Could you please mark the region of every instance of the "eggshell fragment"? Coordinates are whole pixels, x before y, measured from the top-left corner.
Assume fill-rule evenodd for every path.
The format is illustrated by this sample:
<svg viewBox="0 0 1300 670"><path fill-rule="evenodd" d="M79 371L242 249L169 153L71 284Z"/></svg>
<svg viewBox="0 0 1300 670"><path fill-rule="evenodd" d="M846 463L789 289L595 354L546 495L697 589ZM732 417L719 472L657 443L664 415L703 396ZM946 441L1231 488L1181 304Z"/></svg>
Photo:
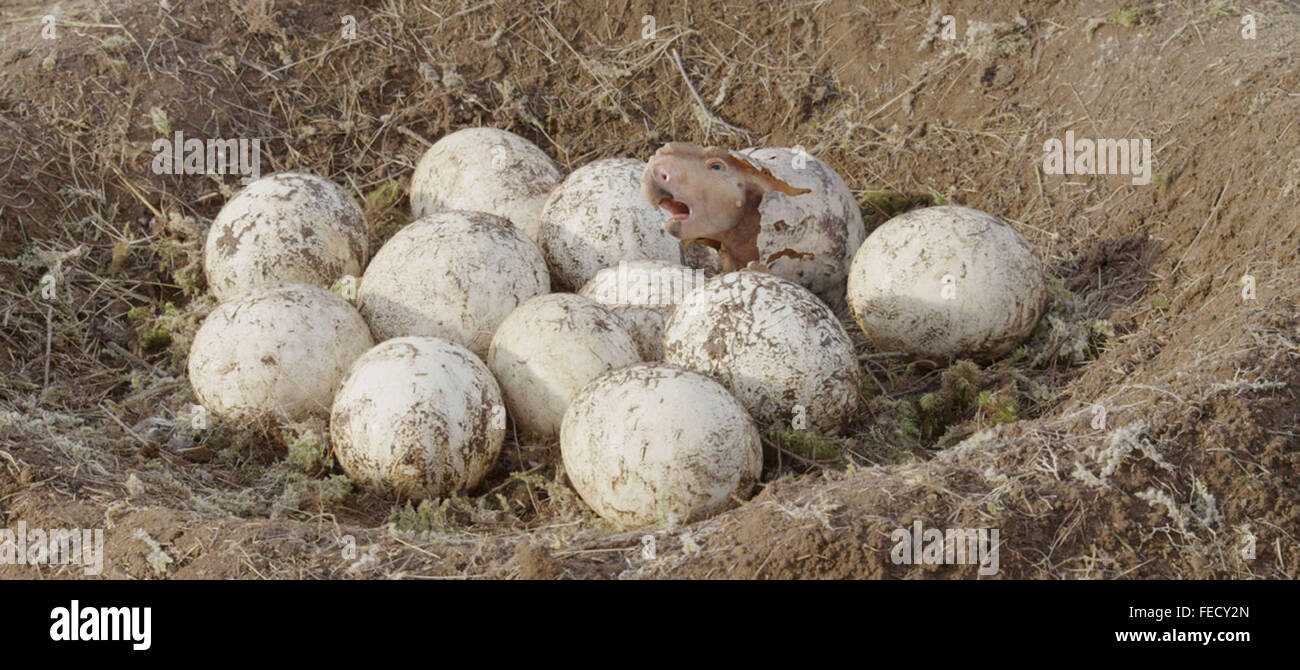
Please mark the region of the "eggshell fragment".
<svg viewBox="0 0 1300 670"><path fill-rule="evenodd" d="M854 254L866 236L860 209L852 192L837 172L826 163L804 151L777 147L752 147L737 153L793 187L811 189L809 193L793 196L775 191L766 194L759 206L760 218L758 241L760 260L772 273L802 285L832 305L842 305L845 279ZM718 254L711 249L697 253L711 256L707 264L697 260L692 266L708 269Z"/></svg>

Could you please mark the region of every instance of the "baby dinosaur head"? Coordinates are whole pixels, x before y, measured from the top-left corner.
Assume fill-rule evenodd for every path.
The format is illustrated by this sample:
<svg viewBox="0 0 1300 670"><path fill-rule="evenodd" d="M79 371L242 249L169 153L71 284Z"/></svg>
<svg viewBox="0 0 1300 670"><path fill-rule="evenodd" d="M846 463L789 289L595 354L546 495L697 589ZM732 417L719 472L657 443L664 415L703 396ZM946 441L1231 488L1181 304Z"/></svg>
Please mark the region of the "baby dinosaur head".
<svg viewBox="0 0 1300 670"><path fill-rule="evenodd" d="M733 253L750 258L738 258L743 263L756 259L760 215L757 208L768 191L778 191L793 196L808 193L808 189L796 188L776 177L768 170L728 151L714 147L704 148L686 142L673 142L664 145L649 160L642 181L642 194L650 204L663 208L670 216L664 227L664 231L682 240L714 240ZM753 254L747 252L752 246Z"/></svg>

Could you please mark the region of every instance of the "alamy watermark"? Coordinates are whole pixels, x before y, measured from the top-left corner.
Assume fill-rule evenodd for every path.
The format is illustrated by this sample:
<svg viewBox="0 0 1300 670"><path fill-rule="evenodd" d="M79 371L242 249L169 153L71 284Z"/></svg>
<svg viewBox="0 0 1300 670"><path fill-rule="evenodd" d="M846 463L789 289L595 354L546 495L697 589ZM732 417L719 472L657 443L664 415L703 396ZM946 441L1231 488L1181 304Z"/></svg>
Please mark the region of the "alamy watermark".
<svg viewBox="0 0 1300 670"><path fill-rule="evenodd" d="M1063 175L1133 175L1131 184L1138 185L1150 184L1152 172L1151 139L1098 139L1076 138L1072 130L1066 131L1064 141L1053 137L1044 142L1042 167L1044 174Z"/></svg>
<svg viewBox="0 0 1300 670"><path fill-rule="evenodd" d="M36 528L28 529L24 521L19 521L15 529L0 528L0 564L21 565L58 565L81 564L85 575L96 576L102 573L103 561L104 531L100 529L49 529Z"/></svg>
<svg viewBox="0 0 1300 670"><path fill-rule="evenodd" d="M156 153L151 166L155 175L192 175L197 174L242 175L241 183L246 185L260 179L260 139L209 139L185 138L182 131L177 130L171 138L159 138L152 143L152 150Z"/></svg>
<svg viewBox="0 0 1300 670"><path fill-rule="evenodd" d="M706 273L701 269L678 268L666 268L650 270L631 266L627 261L620 261L617 270L614 301L615 305L652 306L667 306L679 304L691 290L704 284L707 280Z"/></svg>
<svg viewBox="0 0 1300 670"><path fill-rule="evenodd" d="M996 574L999 570L1000 529L924 529L921 520L916 519L912 529L898 528L891 533L891 539L895 544L890 554L893 564L956 565L978 565L978 574L986 576Z"/></svg>
<svg viewBox="0 0 1300 670"><path fill-rule="evenodd" d="M148 650L151 646L151 607L104 607L82 606L78 600L72 600L68 607L56 607L51 610L50 618L53 622L50 629L50 639L54 641L131 641L133 650Z"/></svg>

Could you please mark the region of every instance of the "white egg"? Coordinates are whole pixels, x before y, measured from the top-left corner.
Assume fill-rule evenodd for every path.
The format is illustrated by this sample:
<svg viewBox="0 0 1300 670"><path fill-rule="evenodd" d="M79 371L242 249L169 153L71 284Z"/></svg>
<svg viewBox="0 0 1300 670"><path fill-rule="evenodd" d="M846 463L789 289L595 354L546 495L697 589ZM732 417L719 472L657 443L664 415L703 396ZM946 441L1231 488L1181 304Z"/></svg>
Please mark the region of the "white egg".
<svg viewBox="0 0 1300 670"><path fill-rule="evenodd" d="M690 291L708 281L703 271L664 261L620 261L617 266L600 270L578 293L603 304L623 320L636 341L643 360L651 361L663 359L662 335L664 326L675 306Z"/></svg>
<svg viewBox="0 0 1300 670"><path fill-rule="evenodd" d="M589 299L573 294L557 293L533 298L512 312L502 323L492 340L487 360L503 391L510 414L521 434L540 439L552 439L558 434L563 414L573 396L590 380L603 372L640 361L637 345L621 320L605 307Z"/></svg>
<svg viewBox="0 0 1300 670"><path fill-rule="evenodd" d="M301 283L328 286L342 276L360 274L368 258L368 227L362 211L346 190L324 178L309 174L281 173L258 180L244 188L221 209L208 231L204 255L204 268L211 292L220 300L229 300L255 289L291 283Z"/></svg>
<svg viewBox="0 0 1300 670"><path fill-rule="evenodd" d="M219 305L204 321L196 333L189 353L188 372L197 400L216 415L245 420L274 419L297 420L310 416L327 416L335 387L353 361L373 345L370 332L362 318L350 304L325 289L313 285L293 284L254 291Z"/></svg>
<svg viewBox="0 0 1300 670"><path fill-rule="evenodd" d="M1045 307L1047 297L1046 278L1041 261L1019 232L996 216L965 207L943 206L915 209L890 219L873 232L856 254L848 281L848 302L861 329L878 349L941 359L960 357L992 359L1011 351L1033 330Z"/></svg>
<svg viewBox="0 0 1300 670"><path fill-rule="evenodd" d="M641 194L641 178L646 166L644 162L625 158L597 160L576 170L551 192L542 210L539 240L551 272L559 285L570 290L578 290L602 269L616 265L620 260L660 260L676 263L683 261L680 242L663 231L663 214L645 201Z"/></svg>
<svg viewBox="0 0 1300 670"><path fill-rule="evenodd" d="M503 218L480 212L455 211L431 215L411 223L397 232L375 255L358 286L358 306L378 341L401 336L436 336L464 346L483 357L494 333L504 317L527 299L549 292L549 278L540 251L522 232Z"/></svg>
<svg viewBox="0 0 1300 670"><path fill-rule="evenodd" d="M450 210L482 211L506 218L522 230L529 239L537 241L539 215L548 194L561 180L561 172L544 152L526 139L508 131L491 128L466 128L451 133L441 138L425 152L412 175L410 189L411 212L415 218Z"/></svg>
<svg viewBox="0 0 1300 670"><path fill-rule="evenodd" d="M737 152L793 187L810 189L809 193L793 196L776 191L767 193L760 204L759 259L775 274L804 286L832 305L842 305L845 279L855 252L866 236L860 209L853 194L838 173L826 163L804 151L777 147L759 147ZM707 262L697 259L692 266L710 269L715 265L716 251L700 245Z"/></svg>
<svg viewBox="0 0 1300 670"><path fill-rule="evenodd" d="M860 370L850 338L832 311L806 288L766 272L742 271L720 275L688 294L675 309L664 329L664 361L708 375L730 390L762 426L777 424L831 433L839 429L855 412L859 397Z"/></svg>
<svg viewBox="0 0 1300 670"><path fill-rule="evenodd" d="M404 337L387 340L365 353L355 362L334 399L330 423L332 447L341 467L358 484L381 494L415 499L444 497L471 489L479 484L495 462L505 437L505 411L498 385L483 362L466 348L437 338Z"/></svg>
<svg viewBox="0 0 1300 670"><path fill-rule="evenodd" d="M565 412L560 440L565 472L584 501L600 516L624 528L658 524L674 525L705 519L731 506L732 497L748 497L760 478L762 463L761 439L755 424L738 401L718 383L702 375L663 363L641 363L603 374L584 387Z"/></svg>

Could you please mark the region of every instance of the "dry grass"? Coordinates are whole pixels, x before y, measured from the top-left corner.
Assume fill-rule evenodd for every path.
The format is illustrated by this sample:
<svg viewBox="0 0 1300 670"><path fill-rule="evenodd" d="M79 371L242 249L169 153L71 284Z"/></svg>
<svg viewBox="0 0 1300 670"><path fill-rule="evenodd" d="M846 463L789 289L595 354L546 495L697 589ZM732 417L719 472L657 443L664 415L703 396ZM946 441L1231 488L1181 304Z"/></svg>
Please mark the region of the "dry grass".
<svg viewBox="0 0 1300 670"><path fill-rule="evenodd" d="M1180 131L1205 120L1188 79L1173 79L1159 113L1123 111L1142 95L1128 84L1110 89L1091 64L1111 60L1125 31L1147 31L1168 57L1204 42L1215 21L1247 10L1226 2L1147 3L1131 16L1022 8L1032 20L991 22L951 45L930 35L935 12L815 1L768 7L660 8L653 36L642 37L639 17L579 17L556 2L526 13L495 3L382 2L358 3L358 38L342 39L332 14L295 13L283 3L249 1L227 27L222 3L201 0L167 12L150 3L72 3L53 45L10 31L6 37L33 51L0 86L0 217L5 225L0 275L0 518L63 518L138 530L139 566L126 560L112 576L192 576L201 565L217 574L262 577L510 577L533 574L532 545L557 562L557 576L649 576L796 575L919 576L921 569L890 572L840 546L881 548L892 529L924 509L949 525L1032 528L1043 537L1009 542L1004 573L1047 578L1158 576L1295 577L1300 539L1257 503L1296 481L1270 443L1297 444L1295 371L1300 358L1294 259L1277 248L1297 235L1272 221L1299 194L1296 162L1253 160L1204 180L1197 175L1232 158ZM323 449L321 426L193 428L193 399L183 372L188 341L214 302L203 290L201 244L210 217L238 187L236 178L157 176L147 171L151 140L177 128L196 136L262 138L267 171L310 170L345 184L366 207L375 247L406 222L405 183L430 140L465 124L504 127L537 141L565 170L608 155L645 155L665 139L804 146L843 173L873 223L912 206L951 201L1003 213L1042 254L1059 283L1052 318L1016 356L977 369L874 351L858 338L864 408L845 436L824 438L777 430L768 434L770 484L756 502L689 528L623 533L605 527L576 498L550 448L512 440L481 494L409 507L355 491L315 449ZM1070 183L1027 169L1040 142L1068 127L1184 140L1156 148L1167 185L1146 191L1108 182ZM1208 65L1212 73L1244 79L1242 118L1215 134L1220 143L1279 136L1296 103L1294 60L1263 49ZM846 57L859 25L888 45L875 72ZM1253 564L1235 558L1243 528L1270 540ZM1006 67L1014 87L1057 77L1030 95L988 88ZM0 31L32 24L35 7L0 12ZM1260 279L1260 300L1243 308L1238 280L1247 271ZM823 550L837 559L801 574L795 558ZM1259 11L1262 26L1295 21L1276 4ZM1195 55L1194 64L1169 77L1206 77ZM1223 225L1238 221L1249 227L1239 242ZM1098 405L1107 411L1105 427L1093 428ZM1263 82L1264 65L1287 74ZM47 274L55 297L41 294Z"/></svg>

